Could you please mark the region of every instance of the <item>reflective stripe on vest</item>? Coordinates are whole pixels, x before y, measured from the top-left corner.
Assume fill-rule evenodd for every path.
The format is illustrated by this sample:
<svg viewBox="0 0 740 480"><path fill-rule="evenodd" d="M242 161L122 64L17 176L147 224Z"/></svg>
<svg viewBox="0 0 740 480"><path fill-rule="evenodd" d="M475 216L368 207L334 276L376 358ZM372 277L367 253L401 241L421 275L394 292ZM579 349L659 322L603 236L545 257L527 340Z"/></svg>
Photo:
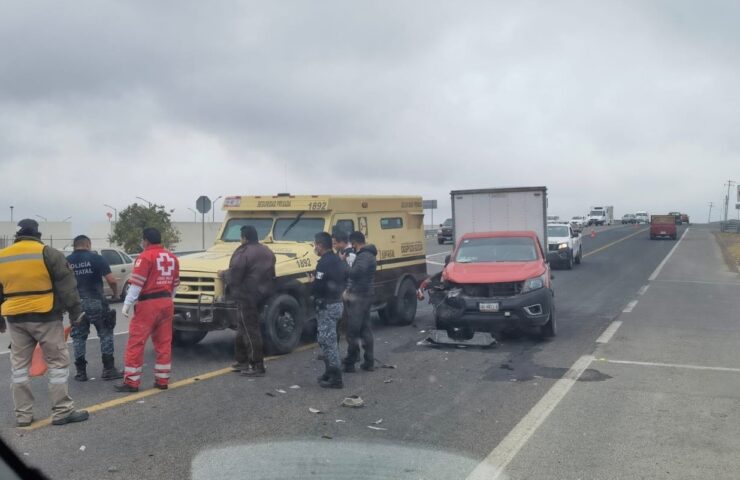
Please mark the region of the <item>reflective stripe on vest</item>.
<svg viewBox="0 0 740 480"><path fill-rule="evenodd" d="M44 244L29 240L22 240L0 251L0 281L5 299L0 308L0 314L4 316L11 316L32 313L47 313L53 310L54 299L52 282L43 257Z"/></svg>

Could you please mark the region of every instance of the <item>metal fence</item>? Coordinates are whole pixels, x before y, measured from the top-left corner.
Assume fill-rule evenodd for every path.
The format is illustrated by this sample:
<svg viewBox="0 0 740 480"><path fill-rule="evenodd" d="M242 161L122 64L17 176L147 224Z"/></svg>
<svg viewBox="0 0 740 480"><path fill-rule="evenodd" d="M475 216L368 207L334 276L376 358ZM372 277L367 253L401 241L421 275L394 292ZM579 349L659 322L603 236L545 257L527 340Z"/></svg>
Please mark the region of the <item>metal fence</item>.
<svg viewBox="0 0 740 480"><path fill-rule="evenodd" d="M51 236L42 236L41 240L45 244L60 250L71 249L73 245L73 238L60 237L56 237L49 235ZM4 236L0 236L0 248L4 248L10 245L14 242L14 236L2 235ZM109 245L108 238L90 238L94 247L104 247Z"/></svg>
<svg viewBox="0 0 740 480"><path fill-rule="evenodd" d="M720 222L720 228L722 232L736 233L740 234L740 221L736 220L729 220L726 222Z"/></svg>

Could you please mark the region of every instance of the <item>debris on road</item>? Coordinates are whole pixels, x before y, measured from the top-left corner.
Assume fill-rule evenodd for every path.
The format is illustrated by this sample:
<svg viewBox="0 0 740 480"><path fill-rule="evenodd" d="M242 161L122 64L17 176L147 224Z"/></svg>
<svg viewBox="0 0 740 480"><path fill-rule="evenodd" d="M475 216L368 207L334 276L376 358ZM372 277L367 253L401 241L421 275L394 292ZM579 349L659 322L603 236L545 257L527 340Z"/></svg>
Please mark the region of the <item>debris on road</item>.
<svg viewBox="0 0 740 480"><path fill-rule="evenodd" d="M272 397L276 397L274 396L276 395L271 392L266 392L266 395Z"/></svg>
<svg viewBox="0 0 740 480"><path fill-rule="evenodd" d="M286 394L287 392L285 390L281 389L276 389L277 392L282 394Z"/></svg>
<svg viewBox="0 0 740 480"><path fill-rule="evenodd" d="M119 471L117 467L110 466L107 470L110 473L117 473Z"/></svg>
<svg viewBox="0 0 740 480"><path fill-rule="evenodd" d="M86 450L86 446L85 445L81 445L83 446L80 446L79 450L83 452Z"/></svg>
<svg viewBox="0 0 740 480"><path fill-rule="evenodd" d="M393 382L393 378L389 378L383 381L385 382L383 383L388 384Z"/></svg>
<svg viewBox="0 0 740 480"><path fill-rule="evenodd" d="M382 364L380 368L393 369L397 369L397 365L393 364Z"/></svg>
<svg viewBox="0 0 740 480"><path fill-rule="evenodd" d="M322 435L322 438L325 439L333 439L333 437L332 436L328 434L326 434Z"/></svg>
<svg viewBox="0 0 740 480"><path fill-rule="evenodd" d="M293 385L288 388L292 389L298 389L302 388L298 385Z"/></svg>
<svg viewBox="0 0 740 480"><path fill-rule="evenodd" d="M341 419L337 419L336 418L335 423L346 423L346 421Z"/></svg>
<svg viewBox="0 0 740 480"><path fill-rule="evenodd" d="M373 426L371 425L372 426L368 426L368 428L373 430L380 431L387 431L387 429L385 428Z"/></svg>
<svg viewBox="0 0 740 480"><path fill-rule="evenodd" d="M346 407L355 408L359 408L364 406L364 400L360 397L356 395L351 396L347 397L342 401L342 406Z"/></svg>
<svg viewBox="0 0 740 480"><path fill-rule="evenodd" d="M140 400L135 403L139 404L144 404L145 402L145 400Z"/></svg>
<svg viewBox="0 0 740 480"><path fill-rule="evenodd" d="M375 425L381 425L379 424L383 423L383 419L381 418L379 419L374 422L371 422Z"/></svg>
<svg viewBox="0 0 740 480"><path fill-rule="evenodd" d="M319 414L324 413L320 410L312 407L309 407L309 412L310 412L314 414Z"/></svg>

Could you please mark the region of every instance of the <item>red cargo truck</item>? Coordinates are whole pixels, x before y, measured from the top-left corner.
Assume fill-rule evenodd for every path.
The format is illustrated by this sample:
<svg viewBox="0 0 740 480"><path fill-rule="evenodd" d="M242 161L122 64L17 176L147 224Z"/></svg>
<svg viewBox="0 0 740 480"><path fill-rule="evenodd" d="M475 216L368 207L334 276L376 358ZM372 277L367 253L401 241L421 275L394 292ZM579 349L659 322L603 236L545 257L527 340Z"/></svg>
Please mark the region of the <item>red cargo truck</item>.
<svg viewBox="0 0 740 480"><path fill-rule="evenodd" d="M677 237L676 216L672 215L654 215L651 217L650 236L651 239L663 238L667 237L675 240Z"/></svg>

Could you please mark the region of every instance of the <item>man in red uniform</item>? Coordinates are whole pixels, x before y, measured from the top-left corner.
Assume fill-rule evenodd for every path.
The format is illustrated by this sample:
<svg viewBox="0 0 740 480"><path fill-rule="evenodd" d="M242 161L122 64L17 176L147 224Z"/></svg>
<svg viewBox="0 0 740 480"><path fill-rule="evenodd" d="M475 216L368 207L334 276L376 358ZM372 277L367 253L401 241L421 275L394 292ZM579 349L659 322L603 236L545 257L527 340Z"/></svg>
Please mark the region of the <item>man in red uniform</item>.
<svg viewBox="0 0 740 480"><path fill-rule="evenodd" d="M125 366L123 383L114 387L117 392L138 392L141 380L144 350L147 339L151 336L156 353L154 387L163 390L168 388L171 366L171 347L174 309L173 298L175 290L179 284L179 263L177 258L170 252L161 246L161 233L156 228L146 228L143 232L143 243L144 251L137 257L131 277L129 290L122 309L123 315L127 317L135 310L129 326L129 338L124 357ZM133 304L138 301L135 308Z"/></svg>

